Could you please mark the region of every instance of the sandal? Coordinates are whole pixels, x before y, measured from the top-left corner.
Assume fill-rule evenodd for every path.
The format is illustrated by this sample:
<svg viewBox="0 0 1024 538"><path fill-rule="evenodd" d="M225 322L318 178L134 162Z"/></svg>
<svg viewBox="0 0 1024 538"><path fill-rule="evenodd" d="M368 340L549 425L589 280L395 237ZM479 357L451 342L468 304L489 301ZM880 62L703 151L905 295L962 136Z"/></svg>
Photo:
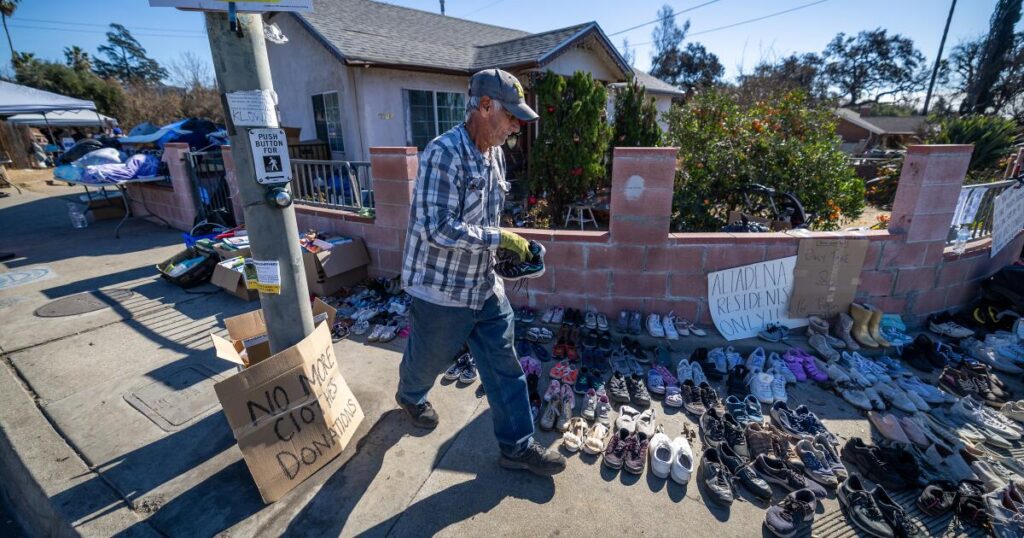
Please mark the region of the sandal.
<svg viewBox="0 0 1024 538"><path fill-rule="evenodd" d="M562 443L565 448L571 452L577 452L582 447L586 440L587 423L582 417L573 417L570 421L567 429L562 438Z"/></svg>
<svg viewBox="0 0 1024 538"><path fill-rule="evenodd" d="M554 379L561 379L571 368L566 360L562 360L557 363L549 372L550 377Z"/></svg>
<svg viewBox="0 0 1024 538"><path fill-rule="evenodd" d="M609 431L607 426L599 422L595 422L587 431L582 446L583 451L588 454L595 455L602 454L605 449L605 440Z"/></svg>
<svg viewBox="0 0 1024 538"><path fill-rule="evenodd" d="M567 369L561 378L564 383L568 385L574 385L579 375L579 370L571 366L566 366Z"/></svg>

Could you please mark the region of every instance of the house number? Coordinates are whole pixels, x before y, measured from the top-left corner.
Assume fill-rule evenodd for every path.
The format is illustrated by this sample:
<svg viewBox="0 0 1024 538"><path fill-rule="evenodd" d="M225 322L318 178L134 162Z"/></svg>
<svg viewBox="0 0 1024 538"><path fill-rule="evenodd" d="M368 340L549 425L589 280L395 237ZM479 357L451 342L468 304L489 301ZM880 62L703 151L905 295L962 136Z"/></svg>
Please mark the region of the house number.
<svg viewBox="0 0 1024 538"><path fill-rule="evenodd" d="M385 120L389 120L393 119L394 114L390 112L386 113L382 112L378 114L379 119Z"/></svg>

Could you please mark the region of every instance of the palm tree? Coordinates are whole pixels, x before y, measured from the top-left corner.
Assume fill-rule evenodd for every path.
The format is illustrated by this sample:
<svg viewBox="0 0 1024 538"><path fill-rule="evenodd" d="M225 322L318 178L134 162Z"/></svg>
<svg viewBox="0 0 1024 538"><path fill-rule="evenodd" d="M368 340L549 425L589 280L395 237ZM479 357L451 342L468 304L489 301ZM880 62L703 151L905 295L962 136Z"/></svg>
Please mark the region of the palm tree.
<svg viewBox="0 0 1024 538"><path fill-rule="evenodd" d="M91 59L88 52L77 46L65 47L64 49L64 53L67 65L77 71L88 71L91 67Z"/></svg>
<svg viewBox="0 0 1024 538"><path fill-rule="evenodd" d="M15 59L15 52L10 35L6 22L6 18L13 16L14 13L21 0L0 0L0 20L2 20L3 28L8 41L9 46L11 50L12 64Z"/></svg>

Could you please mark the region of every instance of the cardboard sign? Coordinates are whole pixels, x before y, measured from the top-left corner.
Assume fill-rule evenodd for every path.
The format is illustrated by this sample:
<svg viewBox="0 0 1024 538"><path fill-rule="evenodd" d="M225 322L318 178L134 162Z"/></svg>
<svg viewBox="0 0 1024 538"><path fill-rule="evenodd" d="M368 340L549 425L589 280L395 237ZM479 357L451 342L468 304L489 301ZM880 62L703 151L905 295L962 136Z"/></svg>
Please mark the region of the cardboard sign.
<svg viewBox="0 0 1024 538"><path fill-rule="evenodd" d="M291 170L285 134L282 129L252 129L248 130L257 183L262 184L272 184L287 183L291 178Z"/></svg>
<svg viewBox="0 0 1024 538"><path fill-rule="evenodd" d="M276 93L272 90L265 89L231 92L226 94L226 98L230 117L235 127L253 126L258 127L279 127L279 122L276 107Z"/></svg>
<svg viewBox="0 0 1024 538"><path fill-rule="evenodd" d="M708 273L708 298L712 319L716 328L729 341L755 336L770 323L781 324L791 328L808 325L807 318L791 319L787 317L789 299L793 292L793 271L797 256L784 258Z"/></svg>
<svg viewBox="0 0 1024 538"><path fill-rule="evenodd" d="M794 280L800 283L794 290L789 303L789 315L795 317L806 317L810 315L818 315L827 318L848 310L850 304L853 300L860 282L860 276L869 243L867 239L801 239L799 247L796 266L793 272Z"/></svg>
<svg viewBox="0 0 1024 538"><path fill-rule="evenodd" d="M1024 225L1024 187L1018 188L1010 187L995 197L993 217L992 244L990 251L990 257L994 257L1008 244L1013 240Z"/></svg>
<svg viewBox="0 0 1024 538"><path fill-rule="evenodd" d="M238 11L247 12L290 11L295 12L311 12L313 0L266 0L262 1L233 1ZM154 7L175 7L181 9L195 9L207 11L227 11L229 2L224 0L149 0L149 6Z"/></svg>
<svg viewBox="0 0 1024 538"><path fill-rule="evenodd" d="M215 391L246 463L264 501L268 503L279 499L342 452L349 443L364 417L363 411L339 370L328 324L320 323L312 334L297 344L215 385Z"/></svg>

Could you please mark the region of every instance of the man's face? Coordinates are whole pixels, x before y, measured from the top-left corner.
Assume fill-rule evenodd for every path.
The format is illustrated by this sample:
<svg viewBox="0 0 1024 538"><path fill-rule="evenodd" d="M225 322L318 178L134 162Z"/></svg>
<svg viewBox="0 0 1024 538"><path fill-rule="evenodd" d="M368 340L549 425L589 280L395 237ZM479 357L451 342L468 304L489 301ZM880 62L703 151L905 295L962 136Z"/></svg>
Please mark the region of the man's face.
<svg viewBox="0 0 1024 538"><path fill-rule="evenodd" d="M511 113L499 107L489 98L485 98L482 108L483 114L491 134L490 139L492 146L499 146L505 143L508 137L520 130L519 120Z"/></svg>

